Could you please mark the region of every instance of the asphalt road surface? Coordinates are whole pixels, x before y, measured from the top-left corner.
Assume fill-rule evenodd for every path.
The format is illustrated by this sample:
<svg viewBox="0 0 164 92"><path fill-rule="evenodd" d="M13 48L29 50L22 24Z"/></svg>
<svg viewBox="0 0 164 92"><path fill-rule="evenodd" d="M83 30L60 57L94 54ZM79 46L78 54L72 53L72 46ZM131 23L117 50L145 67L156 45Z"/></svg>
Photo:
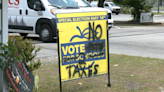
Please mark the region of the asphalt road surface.
<svg viewBox="0 0 164 92"><path fill-rule="evenodd" d="M118 29L116 28L112 28L109 32L109 47L110 53L120 54L124 54L128 55L137 56L147 57L158 58L164 59L164 27L134 27L130 28L122 28Z"/></svg>
<svg viewBox="0 0 164 92"><path fill-rule="evenodd" d="M110 53L121 54L136 56L149 57L155 58L159 58L164 59L164 27L128 27L126 28L113 28L110 30L109 31L109 51ZM41 51L38 53L37 58L48 57L53 57L57 58L58 56L58 52L57 43L55 39L54 42L49 43L45 43L39 40L38 36L36 35L29 35L25 38L36 40L35 45L36 47L41 46L43 47ZM10 35L14 35L14 34L10 34ZM15 35L19 35L17 34L15 34Z"/></svg>
<svg viewBox="0 0 164 92"><path fill-rule="evenodd" d="M164 59L164 27L161 27L157 26L155 27L134 27L122 28L116 27L109 30L109 47L110 53L120 54L124 54L129 55L146 57L159 58ZM56 41L54 38L54 42L48 43L44 43L38 39L40 38L38 37L40 36L31 34L26 37L26 38L36 40L35 45L36 47L41 46L43 47L41 51L38 53L37 58L48 57L53 57L57 58L58 56L58 50ZM115 20L119 20L123 21L128 20L132 20L131 15L127 14L121 14L117 15L113 14L113 19ZM154 18L156 22L157 21L163 22L164 20L164 16L155 16ZM20 34L13 33L8 34L11 35L18 35Z"/></svg>

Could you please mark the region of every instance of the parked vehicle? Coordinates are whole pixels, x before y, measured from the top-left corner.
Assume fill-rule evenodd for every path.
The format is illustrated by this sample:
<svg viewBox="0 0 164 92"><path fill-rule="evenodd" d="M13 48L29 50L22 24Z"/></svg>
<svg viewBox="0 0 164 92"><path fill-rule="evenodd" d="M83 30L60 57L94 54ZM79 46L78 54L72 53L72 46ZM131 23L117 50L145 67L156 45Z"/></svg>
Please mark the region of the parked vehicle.
<svg viewBox="0 0 164 92"><path fill-rule="evenodd" d="M25 36L29 34L38 34L40 37L42 41L52 41L54 37L58 36L57 35L56 20L56 14L59 13L69 13L86 12L93 11L93 9L90 10L86 8L79 8L78 4L73 0L8 0L8 18L9 32L20 33L20 35ZM97 9L97 7L95 11L103 11L105 10ZM110 12L109 14L111 14Z"/></svg>
<svg viewBox="0 0 164 92"><path fill-rule="evenodd" d="M25 36L29 34L39 34L40 37L42 41L52 41L54 37L56 37L57 36L56 31L57 31L56 24L56 13L64 13L69 12L67 13L79 12L83 12L83 10L79 9L78 5L77 4L74 0L8 0L8 18L9 32L21 33L20 34L20 35Z"/></svg>
<svg viewBox="0 0 164 92"><path fill-rule="evenodd" d="M92 7L89 2L88 2L85 0L75 0L80 8L84 11L88 12L91 11L107 11L108 15L108 24L109 30L113 25L113 21L112 14L111 10L97 7Z"/></svg>
<svg viewBox="0 0 164 92"><path fill-rule="evenodd" d="M117 16L120 12L121 14L121 10L119 6L117 6L112 2L104 2L104 8L109 9L113 12L111 13L116 13ZM97 4L98 6L98 1L92 1L91 4L93 7L98 7Z"/></svg>

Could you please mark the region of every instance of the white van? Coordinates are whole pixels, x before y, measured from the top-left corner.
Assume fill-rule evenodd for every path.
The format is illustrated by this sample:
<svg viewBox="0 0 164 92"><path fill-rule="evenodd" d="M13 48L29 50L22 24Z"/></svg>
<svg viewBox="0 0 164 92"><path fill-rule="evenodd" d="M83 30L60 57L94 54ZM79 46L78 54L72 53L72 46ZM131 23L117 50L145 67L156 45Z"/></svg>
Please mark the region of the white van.
<svg viewBox="0 0 164 92"><path fill-rule="evenodd" d="M116 13L117 16L120 12L121 14L121 10L119 6L117 6L112 2L104 2L104 5L103 3L104 8L108 9L112 11L112 13ZM93 7L98 7L98 1L92 1L91 4Z"/></svg>
<svg viewBox="0 0 164 92"><path fill-rule="evenodd" d="M108 15L108 26L109 30L111 27L112 29L113 23L112 13L111 10L103 8L97 7L93 7L89 4L90 3L85 0L75 0L80 8L84 11L88 12L91 11L107 11Z"/></svg>
<svg viewBox="0 0 164 92"><path fill-rule="evenodd" d="M42 41L51 41L54 39L52 38L57 36L56 21L56 13L67 13L80 12L84 12L83 10L78 7L77 3L73 0L8 0L8 16L9 32L20 33L20 35L25 36L29 34L39 34L40 37Z"/></svg>

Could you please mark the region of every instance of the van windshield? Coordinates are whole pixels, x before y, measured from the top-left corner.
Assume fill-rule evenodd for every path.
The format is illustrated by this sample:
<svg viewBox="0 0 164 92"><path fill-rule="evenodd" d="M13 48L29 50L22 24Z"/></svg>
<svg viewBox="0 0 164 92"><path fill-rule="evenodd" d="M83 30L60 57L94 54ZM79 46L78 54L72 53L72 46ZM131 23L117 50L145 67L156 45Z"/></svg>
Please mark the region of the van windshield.
<svg viewBox="0 0 164 92"><path fill-rule="evenodd" d="M77 3L73 0L48 0L48 1L52 6L60 8L78 8L78 7Z"/></svg>
<svg viewBox="0 0 164 92"><path fill-rule="evenodd" d="M108 3L112 6L117 6L113 3Z"/></svg>
<svg viewBox="0 0 164 92"><path fill-rule="evenodd" d="M80 7L93 7L89 4L84 0L75 0Z"/></svg>

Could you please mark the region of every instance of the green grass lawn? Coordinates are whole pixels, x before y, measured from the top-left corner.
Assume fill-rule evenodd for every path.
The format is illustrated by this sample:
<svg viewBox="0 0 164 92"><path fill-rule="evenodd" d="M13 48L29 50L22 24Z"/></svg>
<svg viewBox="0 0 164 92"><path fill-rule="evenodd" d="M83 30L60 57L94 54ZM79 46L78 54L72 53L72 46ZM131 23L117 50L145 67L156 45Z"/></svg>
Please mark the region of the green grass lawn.
<svg viewBox="0 0 164 92"><path fill-rule="evenodd" d="M162 12L156 13L158 12L154 12L155 15L164 15L164 13Z"/></svg>
<svg viewBox="0 0 164 92"><path fill-rule="evenodd" d="M106 75L98 76L71 81L62 83L63 91L64 92L160 92L161 90L164 86L164 60L158 59L149 58L145 58L133 56L110 54L110 67L111 83L112 87L107 87L108 76ZM59 86L59 74L58 65L56 64L49 64L47 65L43 65L38 69L34 71L34 74L38 74L39 78L39 88L37 92L58 92L60 91Z"/></svg>

